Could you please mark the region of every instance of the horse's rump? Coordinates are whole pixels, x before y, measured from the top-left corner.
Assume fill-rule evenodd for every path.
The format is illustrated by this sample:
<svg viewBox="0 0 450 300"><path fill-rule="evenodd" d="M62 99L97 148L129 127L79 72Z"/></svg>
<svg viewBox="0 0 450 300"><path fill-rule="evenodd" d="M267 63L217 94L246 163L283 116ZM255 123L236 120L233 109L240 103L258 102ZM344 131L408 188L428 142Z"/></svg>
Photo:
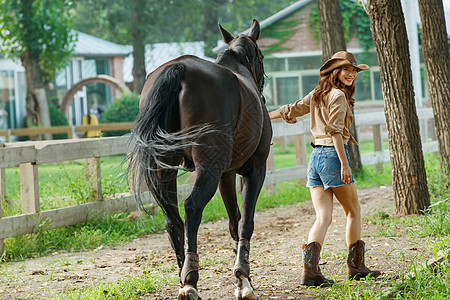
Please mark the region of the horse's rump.
<svg viewBox="0 0 450 300"><path fill-rule="evenodd" d="M164 129L171 133L178 131L189 132L206 125L210 128L215 128L216 131L194 136L196 145L204 145L210 148L215 145L220 148L220 153L230 152L231 158L221 156L221 159L229 163L226 169L237 169L244 163L257 147L261 135L264 105L255 89L254 83L227 68L194 56L185 55L163 65L148 76L144 90L147 94L141 94L141 107L148 105L150 101L160 101L160 94L154 91L162 89L167 93L167 89L171 89L173 102L170 111L166 116L168 121ZM189 166L193 159L191 151L192 136L186 137L188 140L183 141L186 146L184 150L184 160ZM179 81L171 83L169 74L175 73L173 70L178 70ZM175 93L178 93L178 101L174 101ZM216 140L215 144L210 142Z"/></svg>

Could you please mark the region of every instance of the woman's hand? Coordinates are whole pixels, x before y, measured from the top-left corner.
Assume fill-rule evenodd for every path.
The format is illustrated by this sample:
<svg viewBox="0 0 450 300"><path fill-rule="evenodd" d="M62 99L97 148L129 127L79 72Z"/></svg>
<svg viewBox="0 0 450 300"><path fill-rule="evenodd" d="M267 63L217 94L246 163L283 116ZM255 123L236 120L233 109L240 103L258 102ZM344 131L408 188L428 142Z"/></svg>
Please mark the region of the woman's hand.
<svg viewBox="0 0 450 300"><path fill-rule="evenodd" d="M350 166L348 164L346 165L342 165L341 168L341 180L346 184L350 184L352 181L352 174Z"/></svg>
<svg viewBox="0 0 450 300"><path fill-rule="evenodd" d="M279 109L269 112L269 116L271 120L275 119L282 118L281 116L280 109ZM296 123L297 122L296 118L292 119L285 119L286 122L292 124Z"/></svg>
<svg viewBox="0 0 450 300"><path fill-rule="evenodd" d="M333 144L335 148L341 163L341 181L346 184L350 184L352 181L352 174L351 169L349 165L349 162L346 155L342 135L339 133L335 133L337 134L332 135Z"/></svg>

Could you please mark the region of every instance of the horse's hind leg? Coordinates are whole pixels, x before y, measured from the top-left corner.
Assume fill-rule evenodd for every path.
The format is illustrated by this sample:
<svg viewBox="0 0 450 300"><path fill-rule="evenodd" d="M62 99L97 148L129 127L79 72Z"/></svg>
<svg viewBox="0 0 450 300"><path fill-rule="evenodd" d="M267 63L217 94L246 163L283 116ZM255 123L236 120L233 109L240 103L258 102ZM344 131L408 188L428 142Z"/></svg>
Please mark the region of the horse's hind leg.
<svg viewBox="0 0 450 300"><path fill-rule="evenodd" d="M250 267L249 263L250 241L254 228L254 216L257 199L264 182L266 168L264 164L259 164L248 169L243 175L243 186L241 206L242 214L239 224L239 240L235 264L234 267L234 273L237 280L235 293L236 299L256 299L250 280Z"/></svg>
<svg viewBox="0 0 450 300"><path fill-rule="evenodd" d="M197 176L192 193L190 195L185 202L185 227L187 238L187 251L186 256L180 276L180 280L182 287L179 292L178 299L188 300L197 299L197 284L199 276L198 273L199 267L197 249L197 237L198 231L201 221L204 208L213 196L217 188L221 172L208 169L197 168Z"/></svg>
<svg viewBox="0 0 450 300"><path fill-rule="evenodd" d="M239 241L238 224L241 217L236 195L236 173L231 172L229 173L224 173L221 178L219 182L219 187L221 195L229 217L229 230L232 237L235 243L235 251L237 251L237 246Z"/></svg>
<svg viewBox="0 0 450 300"><path fill-rule="evenodd" d="M150 184L150 173L147 174L146 182L150 189L154 190L154 196L164 215L165 219L165 227L167 231L169 240L176 255L178 267L181 270L185 257L184 250L184 225L179 213L177 195L177 169L160 169L157 171L156 182ZM174 158L167 158L163 161L170 165L177 165L182 159ZM151 169L147 172L153 172Z"/></svg>
<svg viewBox="0 0 450 300"><path fill-rule="evenodd" d="M165 217L165 226L168 233L170 243L176 255L178 265L180 272L185 259L184 248L184 225L183 221L180 216L178 208L177 193L177 170L165 170L160 173L163 178L169 178L169 180L161 183L161 188L167 191L168 203L162 207ZM171 174L164 174L169 173Z"/></svg>

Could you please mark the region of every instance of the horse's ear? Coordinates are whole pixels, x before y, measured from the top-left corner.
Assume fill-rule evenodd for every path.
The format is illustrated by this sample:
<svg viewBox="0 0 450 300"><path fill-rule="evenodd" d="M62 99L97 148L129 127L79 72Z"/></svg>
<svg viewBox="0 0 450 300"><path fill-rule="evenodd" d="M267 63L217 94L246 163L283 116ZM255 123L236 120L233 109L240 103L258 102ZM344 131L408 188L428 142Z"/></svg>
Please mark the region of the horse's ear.
<svg viewBox="0 0 450 300"><path fill-rule="evenodd" d="M223 41L227 44L228 44L235 38L227 31L219 24L218 25L223 38Z"/></svg>
<svg viewBox="0 0 450 300"><path fill-rule="evenodd" d="M252 25L250 29L250 33L249 36L252 40L256 42L259 39L260 35L260 26L259 22L255 19L253 19L253 21Z"/></svg>

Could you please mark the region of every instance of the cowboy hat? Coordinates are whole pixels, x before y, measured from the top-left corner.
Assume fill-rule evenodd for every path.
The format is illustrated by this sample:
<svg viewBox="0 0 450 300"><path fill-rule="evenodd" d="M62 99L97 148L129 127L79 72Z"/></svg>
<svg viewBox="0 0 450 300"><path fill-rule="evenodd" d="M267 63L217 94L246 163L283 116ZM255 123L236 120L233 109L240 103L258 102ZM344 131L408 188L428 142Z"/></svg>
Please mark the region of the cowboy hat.
<svg viewBox="0 0 450 300"><path fill-rule="evenodd" d="M356 68L358 73L360 71L369 69L369 66L365 64L361 64L357 65L354 56L350 53L346 51L340 51L336 53L335 53L330 59L326 61L322 67L320 69L320 76L323 76L335 69L343 66L350 65Z"/></svg>

